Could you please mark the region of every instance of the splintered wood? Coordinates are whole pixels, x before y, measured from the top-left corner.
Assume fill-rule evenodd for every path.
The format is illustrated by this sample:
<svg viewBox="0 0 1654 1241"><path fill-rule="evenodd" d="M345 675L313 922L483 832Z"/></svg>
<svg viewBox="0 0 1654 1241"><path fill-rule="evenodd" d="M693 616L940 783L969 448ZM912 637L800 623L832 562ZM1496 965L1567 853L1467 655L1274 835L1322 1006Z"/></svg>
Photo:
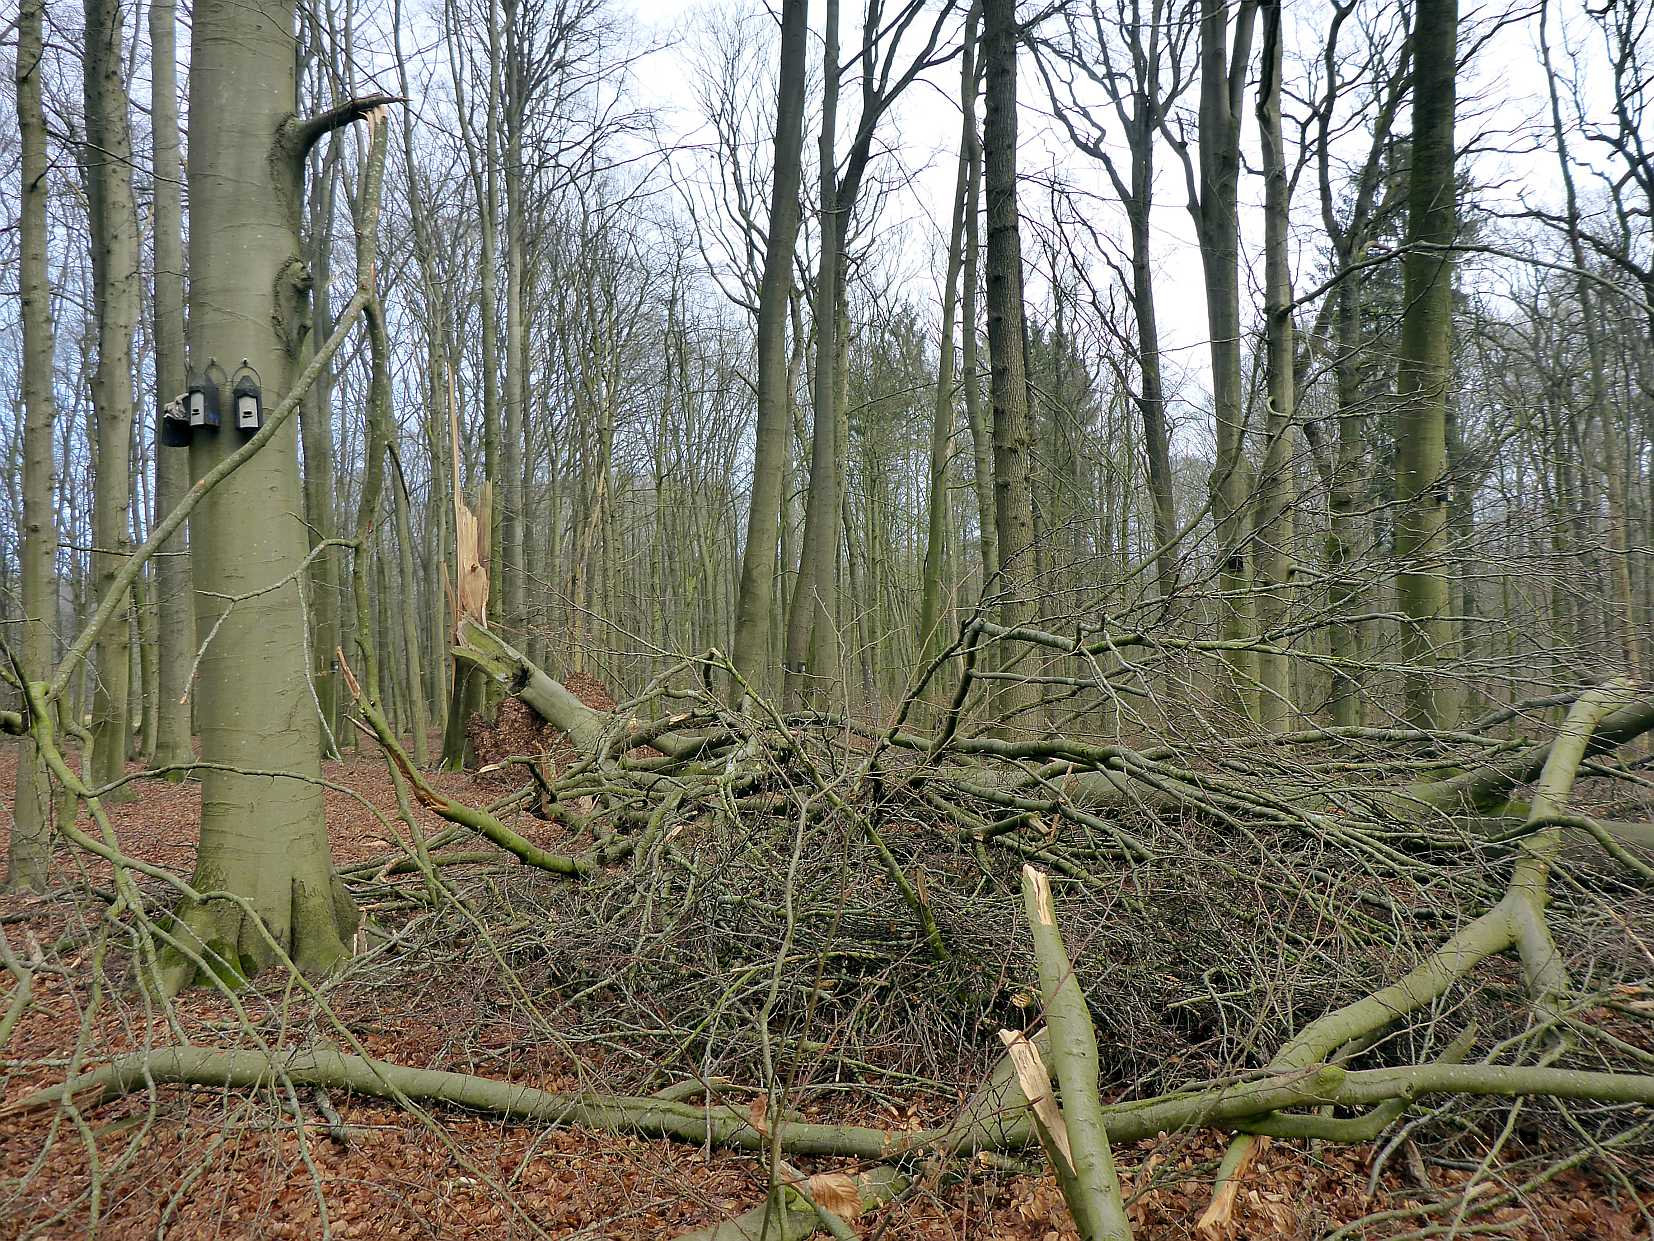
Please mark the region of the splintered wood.
<svg viewBox="0 0 1654 1241"><path fill-rule="evenodd" d="M457 407L452 374L449 378L449 396L452 457L453 500L456 540L457 581L452 600L454 610L453 623L456 634L462 621L469 620L483 628L487 627L486 611L489 592L488 568L489 564L492 491L492 480L485 480L477 511L472 512L463 497Z"/></svg>

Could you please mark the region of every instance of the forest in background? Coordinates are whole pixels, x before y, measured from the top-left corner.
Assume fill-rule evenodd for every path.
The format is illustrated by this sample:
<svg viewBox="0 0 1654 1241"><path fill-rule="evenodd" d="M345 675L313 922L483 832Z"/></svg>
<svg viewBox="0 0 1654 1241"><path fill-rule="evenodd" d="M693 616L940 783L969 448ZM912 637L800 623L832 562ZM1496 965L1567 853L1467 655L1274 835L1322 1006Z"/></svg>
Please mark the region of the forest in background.
<svg viewBox="0 0 1654 1241"><path fill-rule="evenodd" d="M1654 152L1647 149L1652 5L1539 0L1462 11L1456 0L1065 0L877 0L695 8L669 23L611 0L20 4L0 250L19 294L0 328L1 630L16 767L7 855L7 1044L8 1204L21 1234L101 1221L109 1150L130 1168L153 1122L106 1137L80 1119L87 1090L166 1112L189 1086L246 1086L305 1132L304 1091L390 1098L402 1123L442 1132L427 1103L753 1152L758 1204L695 1236L797 1237L894 1210L965 1175L1052 1175L1063 1224L1085 1238L1226 1233L1267 1141L1378 1143L1370 1186L1398 1152L1475 1170L1446 1189L1409 1165L1418 1206L1293 1225L1306 1235L1421 1235L1506 1225L1527 1191L1590 1164L1594 1191L1649 1227L1650 994L1647 646L1654 567ZM450 1046L382 1056L358 1038L362 1005L396 1006L436 960L447 983L566 1059L492 1075ZM1200 1219L1144 1227L1157 1153L1121 1184L1115 1146L1217 1130ZM837 1091L901 1080L923 1101L913 1131L862 1127ZM489 1198L534 1235L506 1184ZM328 1189L305 1157L326 1232ZM51 1161L73 1193L41 1194ZM624 1048L600 1069L586 1043Z"/></svg>

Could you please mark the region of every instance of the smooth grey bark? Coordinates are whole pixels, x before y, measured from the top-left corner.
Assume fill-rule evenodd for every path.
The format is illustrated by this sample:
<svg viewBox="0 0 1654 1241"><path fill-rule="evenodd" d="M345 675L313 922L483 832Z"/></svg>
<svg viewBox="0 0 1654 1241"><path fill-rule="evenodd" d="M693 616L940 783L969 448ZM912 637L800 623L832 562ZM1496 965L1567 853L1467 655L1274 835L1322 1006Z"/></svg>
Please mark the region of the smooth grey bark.
<svg viewBox="0 0 1654 1241"><path fill-rule="evenodd" d="M454 67L453 78L460 115L460 131L468 175L478 210L480 354L478 365L481 381L485 479L498 490L501 466L500 381L498 283L497 274L500 134L499 117L503 67L500 29L495 0L488 0L486 22L488 64L482 133L479 140L466 99L464 77L459 66ZM497 502L489 519L488 564L498 567L501 560L501 503ZM502 574L497 570L490 575L489 614L498 616L503 602ZM454 7L449 4L450 40L458 40L453 28L459 19Z"/></svg>
<svg viewBox="0 0 1654 1241"><path fill-rule="evenodd" d="M799 198L801 167L807 21L807 0L783 0L773 186L757 320L757 414L752 491L746 526L732 648L732 664L752 689L766 693L771 677L768 629L775 582L783 467L787 448L789 401L787 386L786 323L794 253L800 219ZM737 684L730 692L737 699L745 692Z"/></svg>
<svg viewBox="0 0 1654 1241"><path fill-rule="evenodd" d="M1404 313L1398 363L1398 405L1395 548L1401 568L1397 576L1397 604L1402 614L1400 654L1410 670L1404 675L1404 713L1409 724L1422 728L1452 727L1456 695L1443 675L1452 637L1446 564L1448 494L1446 433L1451 331L1453 259L1450 248L1456 237L1455 129L1457 0L1418 0L1411 39L1414 74L1408 241L1403 270Z"/></svg>
<svg viewBox="0 0 1654 1241"><path fill-rule="evenodd" d="M158 402L166 402L183 393L186 381L184 305L184 269L181 196L182 170L176 71L176 0L152 0L149 15L151 50L151 122L153 138L154 260L153 328ZM159 618L156 727L153 761L164 767L193 759L191 708L185 700L195 645L194 609L187 538L182 532L162 547L155 568L156 611ZM188 452L156 446L155 512L159 516L174 510L190 483Z"/></svg>
<svg viewBox="0 0 1654 1241"><path fill-rule="evenodd" d="M1332 276L1338 279L1326 312L1331 322L1337 430L1327 479L1329 522L1325 551L1328 601L1337 621L1328 630L1328 654L1337 660L1330 685L1333 724L1351 728L1362 724L1366 706L1364 661L1370 642L1370 622L1364 620L1373 583L1358 570L1357 561L1372 546L1371 523L1363 509L1369 498L1371 465L1366 441L1368 392L1361 373L1368 347L1359 265L1364 262L1378 224L1387 214L1390 179L1385 176L1394 124L1407 91L1411 53L1404 47L1381 85L1367 153L1343 220L1332 174L1335 105L1344 87L1340 74L1339 36L1355 6L1339 5L1329 26L1323 56L1325 103L1318 108L1316 161L1322 221L1332 254Z"/></svg>
<svg viewBox="0 0 1654 1241"><path fill-rule="evenodd" d="M142 765L149 766L154 763L159 691L155 567L150 563L133 581L132 633L136 658L129 661L129 702L139 703L139 724L131 746L133 755ZM137 480L141 486L132 506L133 515L147 510L143 486L144 480L141 475ZM142 542L142 530L134 529L131 536L134 547Z"/></svg>
<svg viewBox="0 0 1654 1241"><path fill-rule="evenodd" d="M131 173L132 149L124 64L123 14L118 0L87 0L84 68L86 135L82 156L86 179L97 334L97 362L92 385L96 445L92 560L96 593L102 597L113 583L130 548L132 392L132 339L139 315L138 241ZM97 642L97 678L93 708L92 784L97 787L122 778L130 742L130 628L125 622L106 625ZM131 800L136 795L124 784L109 800ZM129 593L121 609L131 606Z"/></svg>
<svg viewBox="0 0 1654 1241"><path fill-rule="evenodd" d="M447 396L452 368L450 358L449 299L438 294L442 284L435 260L436 254L415 152L411 111L401 110L400 133L416 262L424 308L424 341L427 378L424 429L430 469L430 488L424 529L430 541L428 619L432 658L429 667L433 718L444 719L448 711L445 690L446 651L452 625L448 600L437 581L446 579L447 566L453 563L452 513L443 499L450 493L447 479L446 424ZM410 96L406 63L401 48L401 4L393 5L393 40L397 57L400 94ZM402 530L411 498L397 458L401 492L399 497L398 534L405 556L411 556L411 540ZM415 585L410 574L403 574L408 616L414 616ZM428 762L424 738L415 736L415 762ZM410 648L409 660L417 672L423 659L419 651ZM421 694L418 710L425 710L426 698Z"/></svg>
<svg viewBox="0 0 1654 1241"><path fill-rule="evenodd" d="M494 19L494 0L490 0L488 25L489 83L484 125L483 171L480 177L473 173L478 201L482 253L481 274L481 356L479 362L483 383L484 446L485 475L499 497L490 509L489 540L489 563L495 570L490 574L489 611L497 618L505 600L502 533L506 496L501 492L500 473L504 467L501 416L497 267L500 141L498 104L502 82L500 23Z"/></svg>
<svg viewBox="0 0 1654 1241"><path fill-rule="evenodd" d="M200 663L199 720L203 758L215 766L203 772L202 828L193 883L198 891L229 891L244 897L263 925L253 924L239 904L212 900L181 909L179 929L191 931L228 971L247 974L274 959L266 933L305 971L326 971L347 954L357 915L331 867L320 786L318 723L307 681L309 654L303 623L300 573L309 546L302 509L296 430L287 422L255 455L201 499L192 518L199 623L205 632L223 620ZM259 376L267 411L291 389L309 322L310 275L300 257L299 225L305 149L315 135L292 118L295 89L294 0L197 0L193 13L190 65L190 352L196 370L213 358L233 369L245 358ZM189 452L197 481L239 448L242 436L226 422L221 430L196 433ZM285 771L285 777L241 775L236 768ZM382 169L383 133L374 145Z"/></svg>
<svg viewBox="0 0 1654 1241"><path fill-rule="evenodd" d="M1589 416L1597 419L1604 449L1603 460L1612 541L1618 550L1608 552L1617 605L1621 654L1630 675L1637 678L1644 663L1641 634L1636 622L1636 605L1631 578L1631 540L1628 522L1620 435L1610 411L1607 395L1605 353L1598 316L1601 312L1594 285L1587 275L1589 270L1580 225L1581 212L1562 114L1556 73L1552 70L1547 28L1549 4L1542 4L1538 22L1542 56L1547 72L1553 133L1566 198L1568 238L1587 349Z"/></svg>
<svg viewBox="0 0 1654 1241"><path fill-rule="evenodd" d="M1177 585L1176 519L1155 284L1151 223L1154 192L1156 138L1186 84L1183 55L1188 40L1182 20L1173 10L1175 0L1151 0L1146 14L1141 0L1117 4L1115 19L1105 19L1098 0L1091 0L1087 14L1096 51L1095 60L1079 42L1079 18L1069 16L1072 47L1061 54L1092 84L1102 89L1110 103L1127 149L1129 165L1123 176L1097 122L1092 122L1092 134L1084 134L1068 118L1071 109L1091 119L1082 101L1072 96L1065 105L1052 98L1058 115L1078 149L1101 163L1126 214L1130 241L1130 295L1138 342L1139 388L1135 396L1143 432L1156 550L1156 585L1161 598L1170 598ZM1130 68L1117 66L1111 46L1110 27L1118 27Z"/></svg>
<svg viewBox="0 0 1654 1241"><path fill-rule="evenodd" d="M379 640L370 597L374 564L379 555L378 509L383 489L384 462L389 442L389 345L377 289L371 292L365 314L370 342L370 384L367 398L364 459L353 542L351 585L356 621L353 637L358 660L357 674L369 702L381 707L387 688L381 670L389 648ZM358 203L356 213L360 232L362 210L373 206ZM373 273L361 273L358 278L372 284Z"/></svg>
<svg viewBox="0 0 1654 1241"><path fill-rule="evenodd" d="M410 494L400 457L392 443L391 452L396 474L394 493L400 599L399 613L404 651L413 759L422 768L429 762L430 715L422 666L422 647L418 625L418 610L415 603L419 596L414 565Z"/></svg>
<svg viewBox="0 0 1654 1241"><path fill-rule="evenodd" d="M1131 242L1132 304L1138 335L1140 389L1138 396L1157 550L1156 583L1161 599L1171 598L1177 587L1176 512L1171 468L1165 394L1154 283L1152 241L1150 231L1154 177L1154 140L1166 102L1161 98L1159 45L1164 27L1163 6L1156 4L1150 23L1149 45L1141 60L1145 70L1141 88L1133 93L1131 122L1126 128L1131 155L1130 186L1126 197Z"/></svg>
<svg viewBox="0 0 1654 1241"><path fill-rule="evenodd" d="M806 687L832 689L839 671L837 556L842 461L832 449L836 443L838 375L845 352L838 338L848 335L847 318L848 223L858 203L880 118L929 61L948 10L942 9L921 52L897 75L894 56L903 35L924 10L921 0L909 0L887 21L881 4L868 4L862 26L860 114L841 175L834 162L834 128L839 90L837 0L829 0L824 68L824 113L821 134L821 251L817 286L815 391L810 479L798 578L787 617L786 680L788 702L795 702Z"/></svg>
<svg viewBox="0 0 1654 1241"><path fill-rule="evenodd" d="M45 680L51 666L57 597L56 563L57 533L53 496L55 408L52 389L54 341L47 259L48 162L41 82L44 45L44 0L20 0L15 68L15 97L20 139L19 259L20 313L23 342L21 385L24 410L20 600L23 612L17 653L26 677ZM50 845L51 794L48 774L32 736L21 739L12 831L8 845L6 886L43 890L47 882Z"/></svg>
<svg viewBox="0 0 1654 1241"><path fill-rule="evenodd" d="M524 304L524 282L526 217L523 202L525 173L524 148L528 86L524 71L518 0L504 0L505 53L504 162L506 273L504 414L500 466L504 476L499 508L500 556L498 562L500 621L508 630L520 628L526 619L525 559L525 489L523 484L524 406L527 325Z"/></svg>

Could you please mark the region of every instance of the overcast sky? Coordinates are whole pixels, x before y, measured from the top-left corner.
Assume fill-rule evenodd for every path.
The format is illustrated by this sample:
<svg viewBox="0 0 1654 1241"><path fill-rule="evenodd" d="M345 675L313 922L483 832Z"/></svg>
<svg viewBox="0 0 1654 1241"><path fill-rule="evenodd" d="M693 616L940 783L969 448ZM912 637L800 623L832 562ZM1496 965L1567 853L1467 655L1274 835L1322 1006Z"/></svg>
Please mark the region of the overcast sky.
<svg viewBox="0 0 1654 1241"><path fill-rule="evenodd" d="M1484 189L1484 204L1511 211L1523 193L1554 205L1561 195L1553 154L1533 147L1536 123L1548 131L1546 84L1540 65L1532 18L1511 24L1479 49L1461 86L1460 143L1477 139L1470 169ZM930 219L931 255L915 254L902 267L941 266L936 251L951 200L958 133L957 68L936 70L931 88L914 87L880 133L902 165L920 171L910 196L887 203L886 217L908 223L910 250L921 243L914 221ZM1154 227L1165 344L1193 387L1185 397L1199 404L1206 386L1204 306L1199 257L1186 209L1182 170L1168 146L1157 155L1159 174ZM638 79L644 102L660 104L677 136L692 137L697 120L687 78L697 14L705 10L705 0L633 0L639 22L668 47ZM1047 116L1044 85L1026 57L1018 80L1024 105L1019 171L1028 178L1053 168L1085 190L1112 201L1101 171L1073 149ZM1318 57L1327 7L1315 0L1288 3L1287 80L1303 79L1302 59ZM1300 288L1314 282L1316 249L1320 242L1319 209L1313 179L1305 178L1295 202L1295 268ZM1242 308L1249 321L1261 300L1254 278L1262 223L1253 207L1261 200L1261 180L1248 174L1241 184L1245 281L1251 305ZM1464 29L1485 29L1497 16L1515 11L1502 0L1463 5ZM1105 201L1088 221L1104 233L1123 238L1124 218ZM857 5L845 3L842 36L848 54L859 33ZM1244 137L1251 167L1256 168L1256 127L1249 95ZM1042 190L1026 184L1021 196L1026 210L1043 213ZM1498 277L1491 271L1474 274L1477 287L1496 292ZM812 3L812 29L819 32L822 4ZM820 39L812 37L810 56L820 58ZM931 289L940 276L925 273Z"/></svg>

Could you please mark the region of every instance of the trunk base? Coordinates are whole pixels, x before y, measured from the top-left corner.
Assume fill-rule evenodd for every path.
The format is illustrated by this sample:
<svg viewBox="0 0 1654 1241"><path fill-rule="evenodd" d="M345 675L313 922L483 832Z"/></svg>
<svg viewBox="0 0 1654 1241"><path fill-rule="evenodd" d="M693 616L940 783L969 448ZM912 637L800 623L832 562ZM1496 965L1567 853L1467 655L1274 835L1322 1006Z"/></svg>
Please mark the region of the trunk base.
<svg viewBox="0 0 1654 1241"><path fill-rule="evenodd" d="M298 876L289 876L284 884L258 883L258 896L243 903L221 897L186 902L177 909L169 933L196 953L220 984L239 989L254 974L278 961L277 944L305 976L325 976L351 955L351 943L361 915L337 875L329 874L324 884L316 884ZM211 983L199 964L175 947L163 953L161 980L166 994L175 994L190 985ZM278 906L282 886L289 897L286 909ZM196 890L208 890L198 876ZM262 929L249 910L257 910Z"/></svg>

